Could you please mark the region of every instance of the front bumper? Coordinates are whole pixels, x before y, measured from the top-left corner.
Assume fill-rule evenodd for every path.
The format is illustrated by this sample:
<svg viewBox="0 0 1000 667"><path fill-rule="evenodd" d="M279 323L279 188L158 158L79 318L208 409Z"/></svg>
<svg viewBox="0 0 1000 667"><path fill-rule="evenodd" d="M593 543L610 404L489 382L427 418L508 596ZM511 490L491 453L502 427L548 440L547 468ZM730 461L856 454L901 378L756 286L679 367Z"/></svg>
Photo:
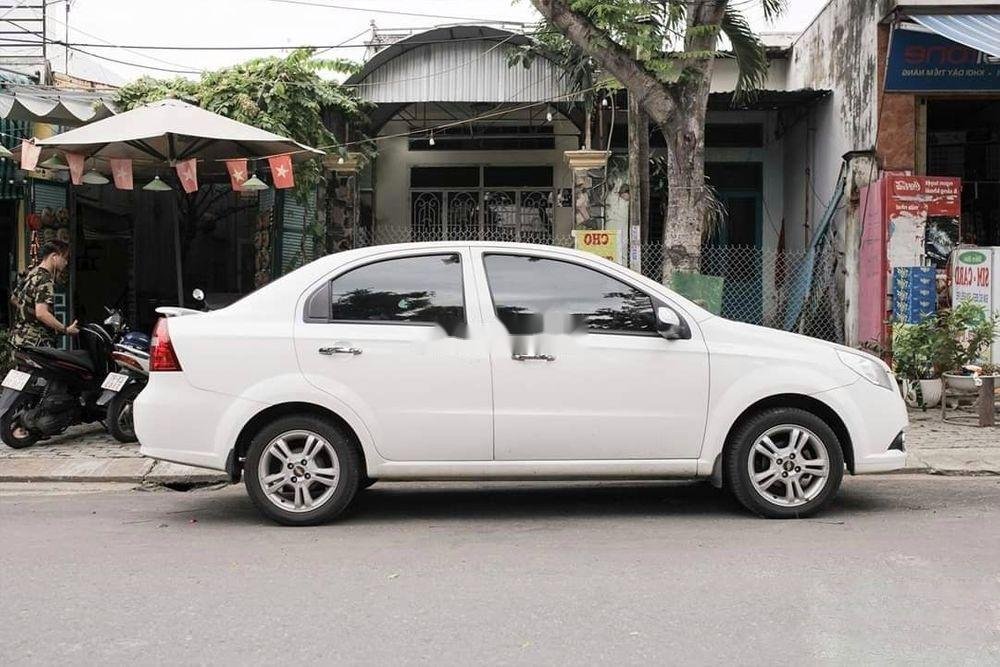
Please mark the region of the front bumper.
<svg viewBox="0 0 1000 667"><path fill-rule="evenodd" d="M882 473L903 469L907 463L904 442L908 419L905 404L898 392L878 387L861 378L853 384L817 394L816 398L824 401L841 417L850 435L854 461L852 472L856 474Z"/></svg>

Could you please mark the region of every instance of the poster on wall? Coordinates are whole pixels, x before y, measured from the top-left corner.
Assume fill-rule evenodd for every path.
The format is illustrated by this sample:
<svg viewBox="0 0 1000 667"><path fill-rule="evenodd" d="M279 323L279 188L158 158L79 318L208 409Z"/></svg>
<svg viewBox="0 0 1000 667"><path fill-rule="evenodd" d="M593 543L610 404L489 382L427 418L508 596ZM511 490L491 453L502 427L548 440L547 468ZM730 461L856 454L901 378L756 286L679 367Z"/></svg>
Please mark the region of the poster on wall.
<svg viewBox="0 0 1000 667"><path fill-rule="evenodd" d="M904 27L893 31L885 81L885 90L899 92L925 92L948 91L987 92L1000 90L1000 59L950 40L935 33Z"/></svg>
<svg viewBox="0 0 1000 667"><path fill-rule="evenodd" d="M961 179L952 177L893 175L886 178L886 208L885 215L888 231L888 261L891 268L923 265L925 259L938 268L944 268L952 250L958 242L961 211Z"/></svg>

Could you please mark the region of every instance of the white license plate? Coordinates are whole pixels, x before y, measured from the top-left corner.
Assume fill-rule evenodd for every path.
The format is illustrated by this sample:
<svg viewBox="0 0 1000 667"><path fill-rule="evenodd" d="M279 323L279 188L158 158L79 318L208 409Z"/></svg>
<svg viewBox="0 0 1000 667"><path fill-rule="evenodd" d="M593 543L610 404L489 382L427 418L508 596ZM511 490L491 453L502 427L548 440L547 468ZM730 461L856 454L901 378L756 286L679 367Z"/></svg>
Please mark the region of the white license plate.
<svg viewBox="0 0 1000 667"><path fill-rule="evenodd" d="M2 383L3 387L19 391L24 389L31 377L31 374L16 370L10 370L5 377Z"/></svg>
<svg viewBox="0 0 1000 667"><path fill-rule="evenodd" d="M116 392L121 390L127 382L129 378L127 375L116 373L109 373L106 377L100 388Z"/></svg>

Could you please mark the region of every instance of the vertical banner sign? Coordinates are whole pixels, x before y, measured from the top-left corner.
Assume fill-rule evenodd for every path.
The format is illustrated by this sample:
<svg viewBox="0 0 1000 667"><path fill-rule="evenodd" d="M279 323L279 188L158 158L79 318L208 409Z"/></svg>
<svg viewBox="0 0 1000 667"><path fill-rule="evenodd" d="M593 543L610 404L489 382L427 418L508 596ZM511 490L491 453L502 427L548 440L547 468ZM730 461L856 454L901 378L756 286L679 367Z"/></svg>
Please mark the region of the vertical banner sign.
<svg viewBox="0 0 1000 667"><path fill-rule="evenodd" d="M923 265L925 257L937 265L943 266L958 238L958 220L961 215L961 179L949 177L905 176L888 176L886 180L886 227L888 231L888 259L890 268Z"/></svg>
<svg viewBox="0 0 1000 667"><path fill-rule="evenodd" d="M125 158L111 158L109 161L112 172L114 183L116 188L124 190L133 190L133 178L132 163L131 159Z"/></svg>
<svg viewBox="0 0 1000 667"><path fill-rule="evenodd" d="M574 247L578 250L590 252L611 261L620 263L618 236L618 230L573 230L572 234L574 238Z"/></svg>
<svg viewBox="0 0 1000 667"><path fill-rule="evenodd" d="M631 225L630 230L629 257L629 267L634 271L641 273L642 269L641 246L641 227L638 225Z"/></svg>
<svg viewBox="0 0 1000 667"><path fill-rule="evenodd" d="M956 250L953 264L952 287L952 301L954 306L966 301L972 301L984 307L987 313L991 312L994 306L992 302L992 283L995 278L991 274L993 248L964 248Z"/></svg>

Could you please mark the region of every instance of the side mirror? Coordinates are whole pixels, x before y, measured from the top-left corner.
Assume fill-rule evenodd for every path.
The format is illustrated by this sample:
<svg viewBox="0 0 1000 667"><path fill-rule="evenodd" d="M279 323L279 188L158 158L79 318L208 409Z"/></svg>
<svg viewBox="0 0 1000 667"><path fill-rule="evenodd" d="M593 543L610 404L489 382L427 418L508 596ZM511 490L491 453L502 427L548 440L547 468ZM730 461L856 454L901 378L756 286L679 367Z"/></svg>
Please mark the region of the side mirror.
<svg viewBox="0 0 1000 667"><path fill-rule="evenodd" d="M657 322L657 332L664 338L668 340L686 339L690 339L691 335L689 327L687 325L673 309L662 306L657 308L656 312Z"/></svg>
<svg viewBox="0 0 1000 667"><path fill-rule="evenodd" d="M203 302L205 298L205 294L201 288L197 288L192 291L192 298L196 301Z"/></svg>

